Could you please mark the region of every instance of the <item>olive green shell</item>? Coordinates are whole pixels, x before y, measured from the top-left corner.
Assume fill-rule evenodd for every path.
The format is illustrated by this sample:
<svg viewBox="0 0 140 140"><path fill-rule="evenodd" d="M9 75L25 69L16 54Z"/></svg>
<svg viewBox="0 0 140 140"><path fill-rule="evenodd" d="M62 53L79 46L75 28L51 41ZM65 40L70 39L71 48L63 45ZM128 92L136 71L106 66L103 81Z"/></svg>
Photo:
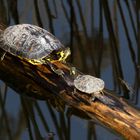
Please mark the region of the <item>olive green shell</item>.
<svg viewBox="0 0 140 140"><path fill-rule="evenodd" d="M4 45L1 45L2 49L6 50L5 51L17 56L28 59L40 59L50 55L49 54L53 51L57 51L64 48L64 47L57 38L50 33L44 29L34 25L26 24L20 24L18 25L10 26L4 30L3 37L3 41Z"/></svg>

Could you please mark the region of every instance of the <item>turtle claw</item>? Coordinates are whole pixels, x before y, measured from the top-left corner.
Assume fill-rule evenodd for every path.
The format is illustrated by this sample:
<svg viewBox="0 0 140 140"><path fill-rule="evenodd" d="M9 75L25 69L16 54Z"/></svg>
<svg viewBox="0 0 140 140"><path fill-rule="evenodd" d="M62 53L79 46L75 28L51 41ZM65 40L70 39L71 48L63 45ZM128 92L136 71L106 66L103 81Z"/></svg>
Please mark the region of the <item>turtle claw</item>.
<svg viewBox="0 0 140 140"><path fill-rule="evenodd" d="M75 67L71 67L70 70L70 75L76 75L76 71L77 72Z"/></svg>
<svg viewBox="0 0 140 140"><path fill-rule="evenodd" d="M54 66L50 65L52 71L59 76L62 76L63 78L64 74L63 70L55 68Z"/></svg>
<svg viewBox="0 0 140 140"><path fill-rule="evenodd" d="M3 52L0 57L0 59L2 62L6 54L6 52Z"/></svg>
<svg viewBox="0 0 140 140"><path fill-rule="evenodd" d="M63 77L64 73L61 69L53 69L54 72L58 75Z"/></svg>
<svg viewBox="0 0 140 140"><path fill-rule="evenodd" d="M47 60L45 60L44 64L48 64L53 72L58 75L64 77L64 73L63 70L60 69L55 67L55 65L54 65L50 62Z"/></svg>
<svg viewBox="0 0 140 140"><path fill-rule="evenodd" d="M74 87L74 89L72 93L72 97L78 101L81 101L78 96L76 92L77 91Z"/></svg>
<svg viewBox="0 0 140 140"><path fill-rule="evenodd" d="M75 87L74 90L72 93L72 97L78 101L78 102L82 102L86 104L86 105L90 105L91 102L89 102L83 98L78 95L77 93L77 89Z"/></svg>
<svg viewBox="0 0 140 140"><path fill-rule="evenodd" d="M95 95L93 93L92 96L90 100L90 102L94 102L95 100Z"/></svg>
<svg viewBox="0 0 140 140"><path fill-rule="evenodd" d="M91 100L92 101L94 102L95 101L95 97L92 97Z"/></svg>

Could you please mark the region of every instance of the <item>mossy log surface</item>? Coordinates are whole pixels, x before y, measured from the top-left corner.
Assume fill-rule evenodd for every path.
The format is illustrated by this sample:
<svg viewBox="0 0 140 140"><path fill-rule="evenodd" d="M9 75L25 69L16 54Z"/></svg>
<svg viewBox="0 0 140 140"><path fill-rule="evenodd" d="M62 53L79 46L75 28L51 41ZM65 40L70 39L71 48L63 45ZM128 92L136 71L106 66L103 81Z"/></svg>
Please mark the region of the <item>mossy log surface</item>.
<svg viewBox="0 0 140 140"><path fill-rule="evenodd" d="M92 119L96 119L100 123L107 127L111 128L120 134L126 139L137 140L140 138L140 111L136 109L130 105L122 98L117 97L113 95L105 89L103 92L105 93L101 96L104 98L109 98L114 104L114 106L104 103L98 100L98 99L91 103L89 102L90 96L86 94L76 91L78 93L73 94L74 87L67 84L64 79L60 76L56 75L55 73L51 71L50 67L46 65L33 65L27 62L9 54L7 54L4 59L4 60L0 62L0 78L9 86L20 94L33 97L37 99L41 99L46 100L54 96L59 98L65 102L68 105L81 111L82 111ZM61 62L55 62L54 65L64 71L67 79L72 80L71 76L69 73L70 65L59 63Z"/></svg>

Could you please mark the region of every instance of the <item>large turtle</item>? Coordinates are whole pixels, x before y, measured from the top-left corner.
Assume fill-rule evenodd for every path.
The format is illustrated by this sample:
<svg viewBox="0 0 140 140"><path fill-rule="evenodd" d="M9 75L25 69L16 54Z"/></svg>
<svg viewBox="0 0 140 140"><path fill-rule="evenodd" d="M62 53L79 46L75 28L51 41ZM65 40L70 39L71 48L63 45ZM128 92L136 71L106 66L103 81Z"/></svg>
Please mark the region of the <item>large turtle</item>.
<svg viewBox="0 0 140 140"><path fill-rule="evenodd" d="M52 70L58 74L61 74L62 71L60 70L56 70L52 65L50 62L54 60L63 61L70 55L70 49L63 46L58 39L46 30L37 26L29 24L20 24L16 25L10 26L3 31L0 38L0 42L4 43L0 46L4 51L3 56L0 58L3 59L5 54L8 52L11 54L27 60L29 62L35 65L44 64L48 64L51 66Z"/></svg>

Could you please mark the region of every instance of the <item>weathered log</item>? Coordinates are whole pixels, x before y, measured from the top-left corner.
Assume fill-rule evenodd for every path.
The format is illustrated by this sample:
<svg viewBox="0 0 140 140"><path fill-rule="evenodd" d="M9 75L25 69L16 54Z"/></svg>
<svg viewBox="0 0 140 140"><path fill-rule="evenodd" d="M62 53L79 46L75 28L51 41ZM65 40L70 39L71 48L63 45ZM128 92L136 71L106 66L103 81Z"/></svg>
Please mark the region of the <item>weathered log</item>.
<svg viewBox="0 0 140 140"><path fill-rule="evenodd" d="M64 78L55 74L55 73L51 71L50 67L46 65L33 65L21 59L11 55L7 54L4 59L4 60L0 62L0 78L19 94L34 97L34 98L46 100L52 97L58 97L62 100L68 105L81 111L82 111L92 119L96 119L102 124L114 130L123 136L127 139L136 140L140 138L140 112L136 109L130 105L122 98L117 97L113 95L105 89L103 94L98 98L102 101L98 100L98 99L91 103L89 101L91 96L83 93L82 93L77 90L77 94L73 94L74 88L73 86L68 85ZM69 73L71 65L63 64L59 62L55 62L54 65L65 72L65 78L69 81L74 79ZM106 101L101 99L109 99L111 102L106 104Z"/></svg>

